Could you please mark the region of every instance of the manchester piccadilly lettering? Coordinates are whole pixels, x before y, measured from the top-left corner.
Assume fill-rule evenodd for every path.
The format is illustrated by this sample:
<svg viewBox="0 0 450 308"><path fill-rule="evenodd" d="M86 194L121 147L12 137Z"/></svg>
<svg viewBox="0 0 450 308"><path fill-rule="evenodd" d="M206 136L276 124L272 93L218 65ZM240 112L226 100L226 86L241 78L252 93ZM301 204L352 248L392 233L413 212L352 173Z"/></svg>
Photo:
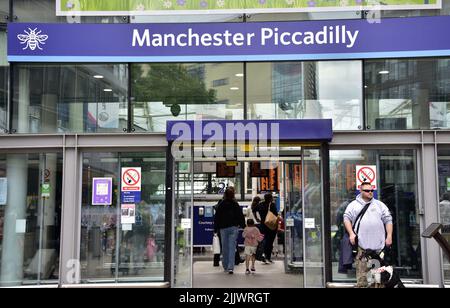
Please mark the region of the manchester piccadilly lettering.
<svg viewBox="0 0 450 308"><path fill-rule="evenodd" d="M197 33L192 28L188 28L186 32L178 33L153 33L150 28L143 31L133 28L132 47L208 47L213 46L217 47L250 46L257 44L264 46L268 45L273 46L305 45L342 44L347 48L352 48L357 40L359 30L352 31L347 29L345 25L338 25L336 26L325 26L319 31L306 31L302 32L298 31L292 32L286 31L282 31L277 27L262 27L258 36L255 32L243 33L239 32L233 33L227 29L222 32L212 33ZM256 37L260 40L255 43Z"/></svg>

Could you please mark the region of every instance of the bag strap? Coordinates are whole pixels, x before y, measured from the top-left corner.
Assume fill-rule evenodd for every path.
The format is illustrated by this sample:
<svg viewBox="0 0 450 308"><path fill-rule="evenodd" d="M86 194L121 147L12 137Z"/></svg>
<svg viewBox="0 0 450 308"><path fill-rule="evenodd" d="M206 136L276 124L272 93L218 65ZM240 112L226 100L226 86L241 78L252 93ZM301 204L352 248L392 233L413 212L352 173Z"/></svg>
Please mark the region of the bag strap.
<svg viewBox="0 0 450 308"><path fill-rule="evenodd" d="M353 227L353 229L356 235L358 234L361 221L368 208L371 203L370 201L369 204L368 202L357 216L355 222L355 223L352 227L356 226L359 220L359 223L356 232L355 231Z"/></svg>

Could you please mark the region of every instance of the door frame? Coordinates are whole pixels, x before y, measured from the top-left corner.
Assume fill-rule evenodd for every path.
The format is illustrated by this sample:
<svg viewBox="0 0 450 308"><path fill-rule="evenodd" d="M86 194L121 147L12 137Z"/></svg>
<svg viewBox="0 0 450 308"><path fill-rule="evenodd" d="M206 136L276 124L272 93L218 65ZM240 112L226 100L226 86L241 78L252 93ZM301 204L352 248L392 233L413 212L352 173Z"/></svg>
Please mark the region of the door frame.
<svg viewBox="0 0 450 308"><path fill-rule="evenodd" d="M321 172L321 181L322 187L321 191L322 201L322 222L323 226L322 233L323 273L324 283L324 288L327 283L332 281L331 237L330 196L330 160L329 151L330 149L328 141L321 141L317 148L320 152ZM175 261L175 241L173 209L175 202L175 161L171 151L173 142L169 140L166 155L166 242L171 244L166 246L165 256L166 256L164 275L166 281L170 281L170 287L175 286L175 273L174 269ZM190 282L193 287L193 268L192 247L191 249ZM194 160L194 156L192 154L190 163L193 164ZM193 190L191 193L191 200L193 197ZM190 206L193 207L193 201ZM193 232L191 225L191 233ZM193 175L191 180L193 181Z"/></svg>

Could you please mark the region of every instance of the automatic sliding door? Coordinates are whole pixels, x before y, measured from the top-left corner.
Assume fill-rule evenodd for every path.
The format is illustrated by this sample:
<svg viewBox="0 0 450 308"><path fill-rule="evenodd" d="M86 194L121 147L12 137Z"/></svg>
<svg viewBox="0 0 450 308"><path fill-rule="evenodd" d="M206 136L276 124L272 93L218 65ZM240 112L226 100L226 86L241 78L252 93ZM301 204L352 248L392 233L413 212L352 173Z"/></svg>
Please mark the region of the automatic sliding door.
<svg viewBox="0 0 450 308"><path fill-rule="evenodd" d="M172 254L173 258L172 262L173 266L173 277L172 286L177 287L192 287L192 213L193 193L193 178L192 173L193 169L193 165L191 161L176 161L174 165L174 185L173 220L175 222L173 228L173 250Z"/></svg>
<svg viewBox="0 0 450 308"><path fill-rule="evenodd" d="M285 267L286 272L301 275L303 274L303 229L302 198L302 191L301 187L302 177L302 168L301 161L300 159L296 161L286 161L284 164L284 177L285 219ZM300 283L299 286L303 286L303 279L299 279Z"/></svg>
<svg viewBox="0 0 450 308"><path fill-rule="evenodd" d="M324 270L323 247L323 194L320 149L304 149L302 152L303 167L302 182L303 197L304 239L304 287L324 287Z"/></svg>
<svg viewBox="0 0 450 308"><path fill-rule="evenodd" d="M285 201L286 233L285 237L286 249L285 267L287 272L303 274L302 287L324 287L323 237L323 194L321 170L322 163L319 149L307 149L303 148L301 152L302 156L297 160L284 160Z"/></svg>

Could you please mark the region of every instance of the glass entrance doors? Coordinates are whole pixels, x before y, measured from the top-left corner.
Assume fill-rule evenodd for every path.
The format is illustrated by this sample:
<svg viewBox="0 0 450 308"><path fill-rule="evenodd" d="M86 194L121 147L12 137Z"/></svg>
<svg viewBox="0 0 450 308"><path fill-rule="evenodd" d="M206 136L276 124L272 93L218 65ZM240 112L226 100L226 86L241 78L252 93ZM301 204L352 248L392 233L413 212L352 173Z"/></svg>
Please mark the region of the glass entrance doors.
<svg viewBox="0 0 450 308"><path fill-rule="evenodd" d="M323 236L324 225L323 220L323 205L322 164L319 149L314 149L302 148L299 159L282 158L284 184L284 192L285 240L286 251L285 260L285 268L287 271L298 272L302 274L302 283L304 287L320 287L324 286L324 269Z"/></svg>
<svg viewBox="0 0 450 308"><path fill-rule="evenodd" d="M154 151L150 152L83 152L83 176L81 216L81 232L80 251L81 279L82 283L113 282L117 283L136 282L159 282L165 280L165 250L166 241L165 230L165 174L166 170L165 152ZM130 169L139 170L140 191L131 201L122 190L125 179L123 169Z"/></svg>
<svg viewBox="0 0 450 308"><path fill-rule="evenodd" d="M272 258L280 265L276 273L280 277L272 287L322 287L325 283L324 240L323 205L322 160L320 146L310 147L296 146L279 146L279 156L273 158L238 156L232 160L220 157L210 158L194 155L187 159L174 161L172 213L174 224L172 228L172 287L224 287L219 280L216 286L208 281L208 286L199 281L204 278L206 274L198 272L206 267L208 273L222 272L222 268L213 266L212 242L214 206L222 197L225 188L231 186L235 188L237 201L248 219L252 199L257 195L263 200L266 193L272 194L279 216L284 220L284 228L280 228L273 243ZM244 256L242 238L238 239L242 258ZM276 268L258 266L261 272ZM192 148L191 155L198 149Z"/></svg>

